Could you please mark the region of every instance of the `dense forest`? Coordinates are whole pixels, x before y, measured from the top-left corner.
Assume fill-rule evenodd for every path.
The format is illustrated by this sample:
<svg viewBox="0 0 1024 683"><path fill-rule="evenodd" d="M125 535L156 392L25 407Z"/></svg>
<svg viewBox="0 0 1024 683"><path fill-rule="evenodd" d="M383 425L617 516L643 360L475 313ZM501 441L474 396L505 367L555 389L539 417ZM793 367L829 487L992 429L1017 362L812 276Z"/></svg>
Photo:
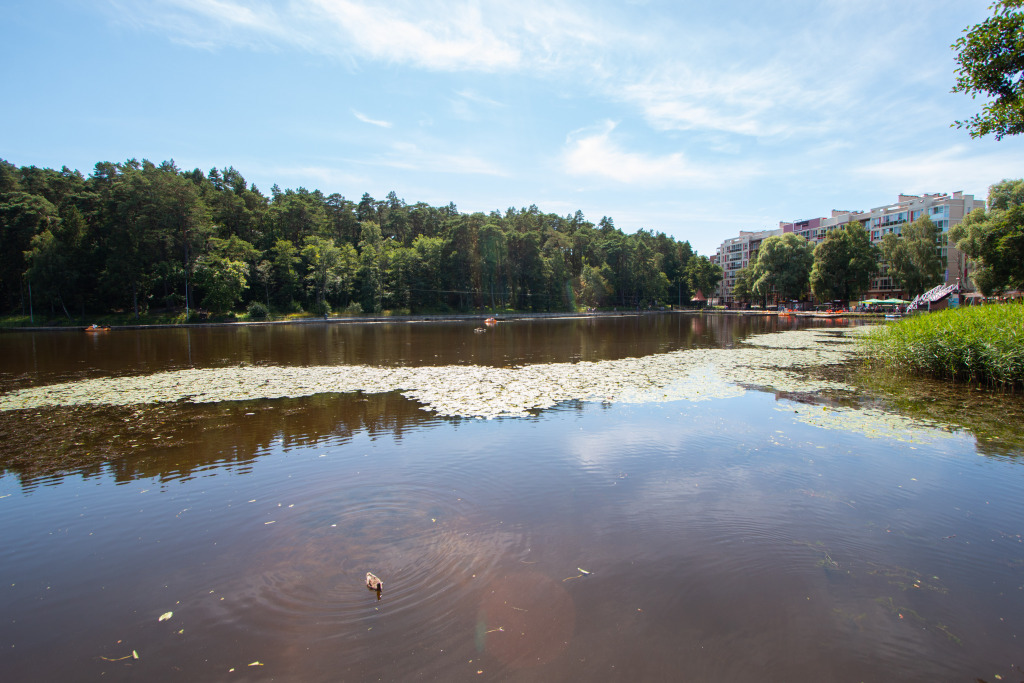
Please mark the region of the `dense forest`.
<svg viewBox="0 0 1024 683"><path fill-rule="evenodd" d="M543 213L535 206L490 213L460 213L454 203L441 207L407 203L391 192L382 201L365 194L357 201L317 190L272 188L268 198L233 168L183 171L171 161L156 165L149 161L99 162L88 177L77 171L19 167L0 159L0 313L27 314L70 318L106 312L189 311L192 315L247 310L255 317L304 311L319 314L344 311L442 312L484 309L550 311L594 307L686 304L696 290L711 291L722 271L693 252L688 242L647 230L625 235L606 216L595 226L579 211L567 217Z"/></svg>

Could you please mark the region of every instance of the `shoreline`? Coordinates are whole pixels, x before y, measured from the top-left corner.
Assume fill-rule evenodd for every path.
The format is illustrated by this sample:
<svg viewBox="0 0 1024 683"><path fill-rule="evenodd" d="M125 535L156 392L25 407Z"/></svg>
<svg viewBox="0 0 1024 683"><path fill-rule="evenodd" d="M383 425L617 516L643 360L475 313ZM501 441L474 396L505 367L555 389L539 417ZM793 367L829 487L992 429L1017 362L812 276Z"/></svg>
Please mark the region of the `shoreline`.
<svg viewBox="0 0 1024 683"><path fill-rule="evenodd" d="M312 317L281 320L142 324L109 325L110 331L121 330L161 329L307 324L359 324L414 323L483 321L493 317L499 322L531 320L612 317L636 317L650 315L691 314L754 316L778 316L777 311L767 310L706 309L643 310L533 313L503 313L436 314L381 316L336 316L324 318ZM74 325L52 326L0 326L0 333L19 332L42 332L83 331L87 326ZM793 313L782 317L794 317L826 320L840 318L881 318L882 314L869 313L819 314L809 311Z"/></svg>

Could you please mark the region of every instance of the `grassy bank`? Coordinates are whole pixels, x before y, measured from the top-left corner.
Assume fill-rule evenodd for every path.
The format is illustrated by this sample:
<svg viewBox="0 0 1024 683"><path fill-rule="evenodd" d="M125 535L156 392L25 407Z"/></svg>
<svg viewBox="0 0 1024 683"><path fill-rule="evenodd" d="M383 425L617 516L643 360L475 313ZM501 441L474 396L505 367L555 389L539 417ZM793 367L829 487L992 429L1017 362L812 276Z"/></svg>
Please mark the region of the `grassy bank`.
<svg viewBox="0 0 1024 683"><path fill-rule="evenodd" d="M1008 304L954 309L919 315L875 329L865 337L864 343L871 362L895 371L922 374L944 379L1012 388L1024 388L1024 304Z"/></svg>

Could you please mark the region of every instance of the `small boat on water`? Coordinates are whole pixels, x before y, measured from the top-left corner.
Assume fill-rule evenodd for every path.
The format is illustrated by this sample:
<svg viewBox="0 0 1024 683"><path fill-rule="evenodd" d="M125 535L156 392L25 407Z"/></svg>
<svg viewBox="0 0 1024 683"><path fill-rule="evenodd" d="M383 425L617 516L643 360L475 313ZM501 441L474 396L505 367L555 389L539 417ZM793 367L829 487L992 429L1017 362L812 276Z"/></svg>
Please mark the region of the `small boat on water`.
<svg viewBox="0 0 1024 683"><path fill-rule="evenodd" d="M494 325L498 323L497 319L493 317L489 317L491 318L488 318L484 321L486 325Z"/></svg>
<svg viewBox="0 0 1024 683"><path fill-rule="evenodd" d="M108 326L99 326L94 324L90 326L83 329L86 333L106 332L112 329Z"/></svg>

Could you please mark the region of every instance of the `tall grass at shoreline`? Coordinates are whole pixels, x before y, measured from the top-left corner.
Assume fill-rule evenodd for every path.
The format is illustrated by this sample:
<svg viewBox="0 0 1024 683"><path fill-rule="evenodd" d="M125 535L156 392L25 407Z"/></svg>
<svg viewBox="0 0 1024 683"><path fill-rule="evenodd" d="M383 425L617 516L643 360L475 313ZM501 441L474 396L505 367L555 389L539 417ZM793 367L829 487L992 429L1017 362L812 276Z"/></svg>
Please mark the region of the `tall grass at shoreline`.
<svg viewBox="0 0 1024 683"><path fill-rule="evenodd" d="M1024 304L1006 304L943 310L939 312L925 313L877 328L864 337L864 344L870 363L901 372L930 375L938 378L1010 388L1024 388Z"/></svg>

